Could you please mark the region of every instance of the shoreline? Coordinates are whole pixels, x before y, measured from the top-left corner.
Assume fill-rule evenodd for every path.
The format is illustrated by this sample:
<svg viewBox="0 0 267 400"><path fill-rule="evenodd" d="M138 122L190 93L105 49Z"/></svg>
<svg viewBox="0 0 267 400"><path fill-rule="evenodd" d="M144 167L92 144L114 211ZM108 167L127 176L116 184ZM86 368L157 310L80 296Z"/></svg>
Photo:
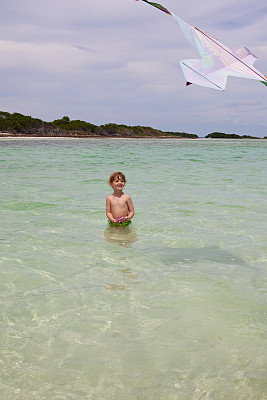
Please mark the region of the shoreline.
<svg viewBox="0 0 267 400"><path fill-rule="evenodd" d="M267 140L264 138L254 137L246 138L210 138L200 137L194 138L182 137L168 136L170 137L162 136L112 136L80 135L68 135L54 136L32 135L26 135L12 134L0 133L0 141L2 139L7 140L5 139L17 140L15 139L32 140L60 140L91 139L99 139L104 140L108 139L127 140L165 140L163 139L169 140L173 139L176 140L180 140L197 141L201 140L210 141L212 140L217 141L222 141L229 140L234 141L238 140L242 141Z"/></svg>
<svg viewBox="0 0 267 400"><path fill-rule="evenodd" d="M253 136L249 134L226 133L215 131L207 134L203 133L199 135L195 133L190 133L182 131L165 131L147 126L128 126L124 124L108 123L104 124L98 126L89 122L78 120L72 120L66 116L60 119L57 119L51 122L47 122L40 119L18 113L11 113L0 110L0 138L5 138L23 139L27 138L36 139L46 138L67 139L127 139L180 139L184 140L193 139L261 139L267 139L267 135L263 137Z"/></svg>
<svg viewBox="0 0 267 400"><path fill-rule="evenodd" d="M83 135L69 135L53 136L33 135L29 135L7 134L1 134L0 132L0 141L3 137L3 139L55 139L161 139L168 139L187 140L206 139L204 138L193 138L169 136L170 137L164 136L110 136Z"/></svg>

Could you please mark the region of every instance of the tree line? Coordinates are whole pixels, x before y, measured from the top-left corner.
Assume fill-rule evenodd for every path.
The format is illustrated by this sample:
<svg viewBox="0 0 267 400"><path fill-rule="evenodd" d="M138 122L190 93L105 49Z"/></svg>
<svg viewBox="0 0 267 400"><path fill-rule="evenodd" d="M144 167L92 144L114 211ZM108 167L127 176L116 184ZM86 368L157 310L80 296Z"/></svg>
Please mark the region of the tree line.
<svg viewBox="0 0 267 400"><path fill-rule="evenodd" d="M0 111L0 132L18 135L45 136L76 136L129 137L171 137L196 139L199 135L182 132L173 132L167 131L165 132L154 128L142 126L129 126L121 124L110 123L98 126L86 121L78 120L72 120L67 116L55 120L51 122L42 121L41 119L35 118L18 113L11 113ZM205 138L216 138L239 139L249 138L256 139L254 136L220 133L222 132L214 132L205 136Z"/></svg>

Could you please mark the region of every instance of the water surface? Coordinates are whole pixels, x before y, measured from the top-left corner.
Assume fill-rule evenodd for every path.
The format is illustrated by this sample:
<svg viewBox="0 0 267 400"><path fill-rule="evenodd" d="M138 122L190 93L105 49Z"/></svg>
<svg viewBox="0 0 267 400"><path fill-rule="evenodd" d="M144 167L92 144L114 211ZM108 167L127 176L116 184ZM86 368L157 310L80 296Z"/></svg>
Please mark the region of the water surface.
<svg viewBox="0 0 267 400"><path fill-rule="evenodd" d="M266 302L267 274L267 180L266 176L267 140L177 140L72 139L28 140L0 139L1 213L0 240L0 327L1 347L0 392L3 400L77 400L85 399L134 400L203 400L267 400ZM111 192L106 180L115 169L124 172L128 180L125 190L133 198L136 214L130 227L121 229L108 226L105 215L105 197Z"/></svg>

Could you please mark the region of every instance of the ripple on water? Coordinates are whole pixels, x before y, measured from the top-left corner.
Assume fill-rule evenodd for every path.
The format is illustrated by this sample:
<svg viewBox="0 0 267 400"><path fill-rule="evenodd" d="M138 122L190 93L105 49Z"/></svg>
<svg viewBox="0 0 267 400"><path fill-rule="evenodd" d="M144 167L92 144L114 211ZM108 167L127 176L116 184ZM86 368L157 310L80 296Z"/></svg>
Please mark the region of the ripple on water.
<svg viewBox="0 0 267 400"><path fill-rule="evenodd" d="M115 140L92 140L1 141L1 173L4 177L1 198L0 272L1 394L5 400L139 399L152 400L159 399L262 400L267 398L266 376L267 370L266 337L266 189L266 141L247 141ZM122 169L127 178L126 192L132 196L136 212L132 225L125 229L110 228L105 217L105 198L111 191L106 181L112 171Z"/></svg>

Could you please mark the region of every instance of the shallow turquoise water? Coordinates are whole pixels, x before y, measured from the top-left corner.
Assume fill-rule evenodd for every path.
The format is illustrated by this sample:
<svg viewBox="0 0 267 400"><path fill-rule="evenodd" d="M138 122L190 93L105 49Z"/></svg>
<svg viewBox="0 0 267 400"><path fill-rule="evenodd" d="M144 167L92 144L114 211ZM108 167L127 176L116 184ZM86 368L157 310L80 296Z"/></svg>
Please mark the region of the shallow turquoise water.
<svg viewBox="0 0 267 400"><path fill-rule="evenodd" d="M133 400L193 400L197 399L226 400L267 400L267 311L266 307L267 271L267 191L266 186L267 140L123 140L119 139L27 140L0 139L1 213L0 240L0 299L1 305L0 340L0 398L4 400L80 400L84 399ZM105 197L111 192L106 180L114 170L123 170L128 180L125 190L133 198L136 214L130 227L122 229L107 226L105 214Z"/></svg>

